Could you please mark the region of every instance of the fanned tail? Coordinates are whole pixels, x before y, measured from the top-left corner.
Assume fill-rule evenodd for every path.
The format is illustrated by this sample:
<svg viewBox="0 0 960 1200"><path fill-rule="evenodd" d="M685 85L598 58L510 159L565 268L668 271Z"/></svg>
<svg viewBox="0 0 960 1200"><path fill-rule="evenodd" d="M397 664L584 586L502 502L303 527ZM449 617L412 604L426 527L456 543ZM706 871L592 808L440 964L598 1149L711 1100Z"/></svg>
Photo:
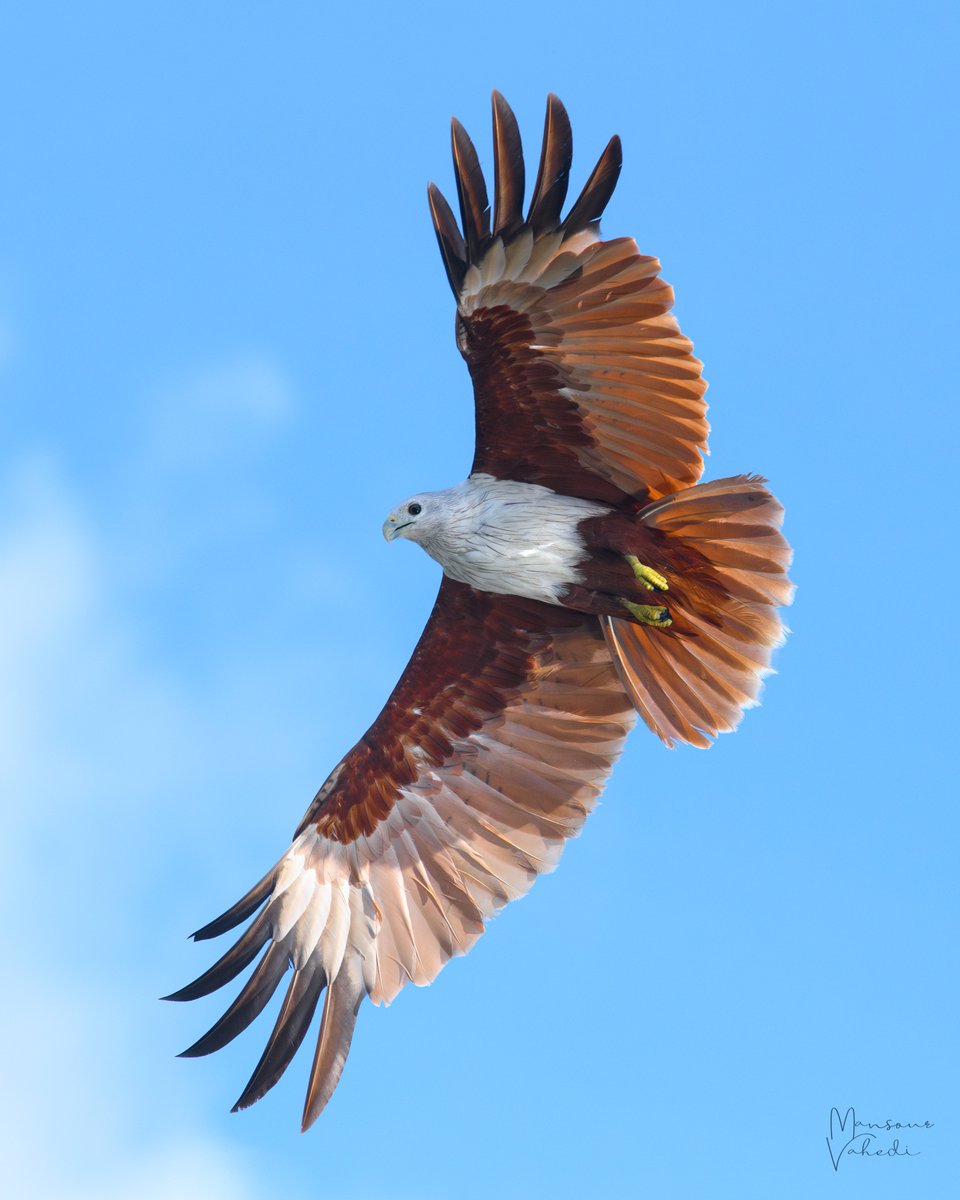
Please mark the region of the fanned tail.
<svg viewBox="0 0 960 1200"><path fill-rule="evenodd" d="M786 630L776 609L791 602L794 589L786 574L793 553L780 530L784 510L759 476L737 476L692 487L653 502L637 518L651 533L649 564L669 580L669 590L656 596L668 607L672 625L666 629L653 628L616 617L603 618L605 635L630 698L649 727L669 746L681 741L706 749L717 734L734 730L746 709L756 705L774 648L783 642Z"/></svg>

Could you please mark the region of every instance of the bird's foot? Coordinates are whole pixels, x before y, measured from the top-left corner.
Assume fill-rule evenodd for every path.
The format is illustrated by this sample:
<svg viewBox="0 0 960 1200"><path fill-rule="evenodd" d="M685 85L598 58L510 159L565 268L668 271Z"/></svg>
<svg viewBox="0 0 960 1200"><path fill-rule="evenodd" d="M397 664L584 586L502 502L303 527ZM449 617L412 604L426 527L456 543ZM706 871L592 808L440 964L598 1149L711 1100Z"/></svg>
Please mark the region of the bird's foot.
<svg viewBox="0 0 960 1200"><path fill-rule="evenodd" d="M648 590L656 590L665 591L669 590L666 578L658 572L640 562L636 556L628 554L624 556L630 566L637 581Z"/></svg>
<svg viewBox="0 0 960 1200"><path fill-rule="evenodd" d="M658 628L666 628L672 625L672 620L666 607L655 605L642 605L636 604L622 597L620 601L626 610L642 624Z"/></svg>

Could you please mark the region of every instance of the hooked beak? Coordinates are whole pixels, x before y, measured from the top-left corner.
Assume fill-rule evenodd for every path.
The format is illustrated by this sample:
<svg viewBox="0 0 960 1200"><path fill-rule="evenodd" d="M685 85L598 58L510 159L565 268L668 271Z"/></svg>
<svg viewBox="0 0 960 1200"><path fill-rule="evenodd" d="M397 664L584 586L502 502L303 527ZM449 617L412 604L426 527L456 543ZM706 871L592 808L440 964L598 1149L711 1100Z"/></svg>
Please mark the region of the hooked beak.
<svg viewBox="0 0 960 1200"><path fill-rule="evenodd" d="M392 515L383 523L382 530L385 540L389 542L395 540L401 530L413 522L408 522L398 525L396 516Z"/></svg>

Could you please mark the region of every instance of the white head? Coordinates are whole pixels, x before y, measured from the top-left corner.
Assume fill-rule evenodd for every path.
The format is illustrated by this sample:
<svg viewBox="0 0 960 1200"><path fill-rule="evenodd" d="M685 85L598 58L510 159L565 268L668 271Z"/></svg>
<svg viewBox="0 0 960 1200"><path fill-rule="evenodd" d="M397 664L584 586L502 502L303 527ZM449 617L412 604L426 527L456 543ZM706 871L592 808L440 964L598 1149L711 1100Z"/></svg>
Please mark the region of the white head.
<svg viewBox="0 0 960 1200"><path fill-rule="evenodd" d="M529 524L529 505L531 501L553 497L554 493L540 486L510 481L499 481L488 475L477 473L455 486L441 490L415 494L393 509L382 526L384 537L389 541L402 537L418 543L437 560L445 563L445 548L456 554L466 540L492 520L494 525L502 525L505 520Z"/></svg>
<svg viewBox="0 0 960 1200"><path fill-rule="evenodd" d="M421 493L410 497L391 511L382 528L385 539L391 541L399 537L421 543L437 533L444 523L450 508L449 498L445 492Z"/></svg>

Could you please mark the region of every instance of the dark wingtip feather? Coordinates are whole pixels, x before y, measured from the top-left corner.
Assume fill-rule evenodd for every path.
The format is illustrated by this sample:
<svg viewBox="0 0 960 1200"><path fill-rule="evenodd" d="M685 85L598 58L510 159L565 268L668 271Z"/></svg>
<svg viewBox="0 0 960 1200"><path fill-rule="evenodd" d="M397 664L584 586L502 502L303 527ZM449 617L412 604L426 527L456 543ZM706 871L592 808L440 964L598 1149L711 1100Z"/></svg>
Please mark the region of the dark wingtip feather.
<svg viewBox="0 0 960 1200"><path fill-rule="evenodd" d="M457 118L451 119L451 134L455 173L463 233L443 195L432 182L428 187L430 210L450 286L455 296L459 296L469 264L479 261L495 235L509 239L527 223L535 236L560 230L567 237L597 224L617 184L622 164L622 149L619 137L612 137L566 218L561 221L572 159L572 132L566 108L554 93L548 95L540 162L526 221L522 215L525 175L521 138L515 115L499 90L492 90L494 160L494 208L492 224L485 182L473 143Z"/></svg>
<svg viewBox="0 0 960 1200"><path fill-rule="evenodd" d="M508 237L523 225L522 209L525 184L525 173L520 132L514 113L500 92L494 90L492 94L495 178L493 234Z"/></svg>
<svg viewBox="0 0 960 1200"><path fill-rule="evenodd" d="M555 94L550 93L547 102L542 149L536 182L527 219L535 235L556 230L567 191L572 155L572 133L569 118L562 103Z"/></svg>
<svg viewBox="0 0 960 1200"><path fill-rule="evenodd" d="M273 889L276 876L275 866L247 893L234 905L220 916L191 935L192 939L196 941L211 939L229 931L253 914Z"/></svg>
<svg viewBox="0 0 960 1200"><path fill-rule="evenodd" d="M451 139L456 181L461 213L463 232L470 262L477 261L485 248L490 235L490 213L485 182L475 148L465 129L455 117L451 120Z"/></svg>
<svg viewBox="0 0 960 1200"><path fill-rule="evenodd" d="M194 1000L210 994L231 981L251 962L270 935L269 924L261 918L249 927L232 947L212 966L194 981L162 999L177 1002Z"/></svg>
<svg viewBox="0 0 960 1200"><path fill-rule="evenodd" d="M177 1057L184 1058L201 1057L212 1053L226 1045L247 1028L260 1013L269 1001L290 964L287 948L276 943L272 943L237 997L221 1018L196 1042Z"/></svg>
<svg viewBox="0 0 960 1200"><path fill-rule="evenodd" d="M231 1111L235 1112L247 1108L264 1096L279 1080L299 1048L313 1018L321 993L326 985L326 976L318 956L316 961L309 962L303 969L296 972L290 984L271 1036L257 1065L243 1092Z"/></svg>
<svg viewBox="0 0 960 1200"><path fill-rule="evenodd" d="M570 236L598 222L615 189L622 166L622 145L619 137L615 135L608 144L578 197L561 226L566 236Z"/></svg>
<svg viewBox="0 0 960 1200"><path fill-rule="evenodd" d="M435 184L431 183L428 186L428 201L434 227L449 283L455 296L459 294L467 268L466 251L464 240L448 203Z"/></svg>

